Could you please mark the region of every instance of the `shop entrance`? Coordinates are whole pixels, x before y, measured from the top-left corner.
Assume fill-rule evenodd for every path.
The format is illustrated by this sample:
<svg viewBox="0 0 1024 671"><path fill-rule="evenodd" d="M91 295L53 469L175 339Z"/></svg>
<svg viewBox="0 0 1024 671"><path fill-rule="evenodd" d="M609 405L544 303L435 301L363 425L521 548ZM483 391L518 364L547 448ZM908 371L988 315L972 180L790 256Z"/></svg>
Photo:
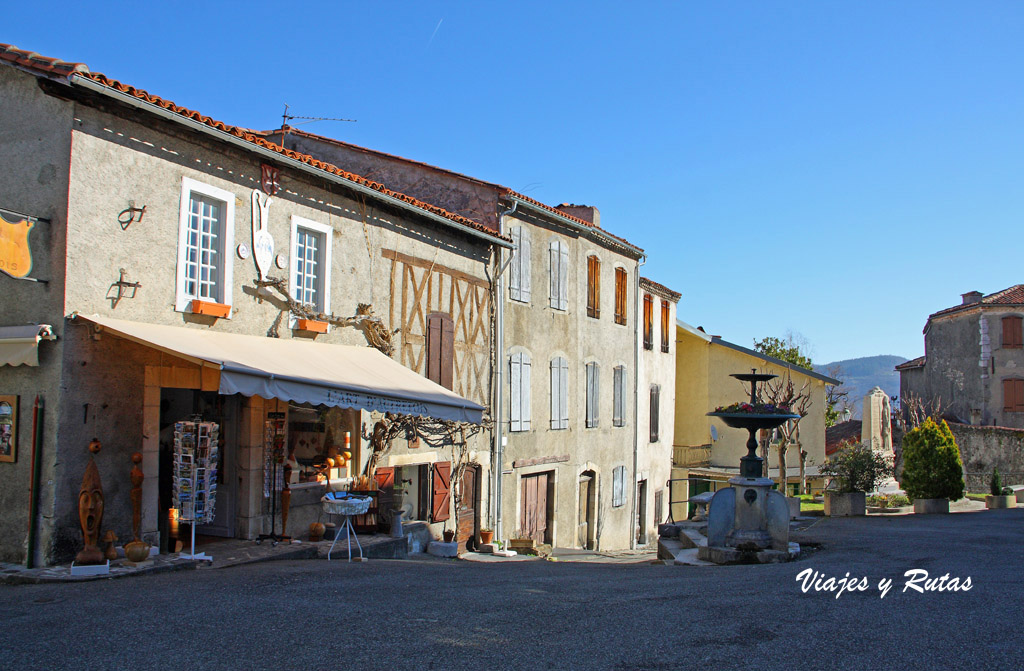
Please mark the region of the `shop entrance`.
<svg viewBox="0 0 1024 671"><path fill-rule="evenodd" d="M479 473L479 467L471 465L466 467L463 475L461 487L461 498L457 524L458 533L456 539L459 547L471 551L476 551L476 537L478 527Z"/></svg>
<svg viewBox="0 0 1024 671"><path fill-rule="evenodd" d="M169 533L173 532L169 518L173 497L173 450L175 422L188 420L195 415L199 415L205 420L219 423L219 461L217 469L217 492L214 506L215 516L213 522L196 527L197 535L232 537L236 536L237 470L236 462L240 411L240 397L187 389L163 388L161 392L159 472L158 486L161 548L162 552L175 550L168 543ZM188 541L182 534L179 540Z"/></svg>

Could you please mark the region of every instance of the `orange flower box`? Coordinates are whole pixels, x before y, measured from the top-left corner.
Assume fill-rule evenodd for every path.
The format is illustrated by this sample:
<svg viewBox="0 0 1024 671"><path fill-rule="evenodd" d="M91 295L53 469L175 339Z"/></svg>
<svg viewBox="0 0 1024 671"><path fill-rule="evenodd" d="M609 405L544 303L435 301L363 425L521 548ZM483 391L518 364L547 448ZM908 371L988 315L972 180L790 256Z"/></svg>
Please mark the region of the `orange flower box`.
<svg viewBox="0 0 1024 671"><path fill-rule="evenodd" d="M224 318L230 316L231 306L210 301L192 299L190 309L193 314L200 314L220 318Z"/></svg>
<svg viewBox="0 0 1024 671"><path fill-rule="evenodd" d="M298 318L296 325L296 329L301 330L318 333L326 333L328 329L328 322L324 321L310 319Z"/></svg>

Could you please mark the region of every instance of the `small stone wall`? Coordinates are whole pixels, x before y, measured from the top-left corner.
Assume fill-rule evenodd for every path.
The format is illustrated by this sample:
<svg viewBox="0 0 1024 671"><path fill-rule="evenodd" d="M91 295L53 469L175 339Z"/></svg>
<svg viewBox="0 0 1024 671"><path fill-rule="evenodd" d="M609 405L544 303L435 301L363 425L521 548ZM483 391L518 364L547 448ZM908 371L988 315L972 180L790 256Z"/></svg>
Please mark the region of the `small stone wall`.
<svg viewBox="0 0 1024 671"><path fill-rule="evenodd" d="M967 491L974 492L988 493L993 468L998 468L1004 485L1024 484L1024 430L999 427L977 426L949 423L961 453Z"/></svg>

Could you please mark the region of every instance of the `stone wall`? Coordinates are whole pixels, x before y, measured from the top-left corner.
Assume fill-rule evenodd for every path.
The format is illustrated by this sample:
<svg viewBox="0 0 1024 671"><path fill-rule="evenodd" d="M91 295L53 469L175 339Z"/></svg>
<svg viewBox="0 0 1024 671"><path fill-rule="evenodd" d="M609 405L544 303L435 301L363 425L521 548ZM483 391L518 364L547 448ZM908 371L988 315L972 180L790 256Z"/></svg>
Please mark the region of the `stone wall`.
<svg viewBox="0 0 1024 671"><path fill-rule="evenodd" d="M1017 484L1024 484L1024 430L1000 427L973 426L951 423L949 425L960 449L964 470L967 491L988 493L993 468L998 468L1004 485Z"/></svg>

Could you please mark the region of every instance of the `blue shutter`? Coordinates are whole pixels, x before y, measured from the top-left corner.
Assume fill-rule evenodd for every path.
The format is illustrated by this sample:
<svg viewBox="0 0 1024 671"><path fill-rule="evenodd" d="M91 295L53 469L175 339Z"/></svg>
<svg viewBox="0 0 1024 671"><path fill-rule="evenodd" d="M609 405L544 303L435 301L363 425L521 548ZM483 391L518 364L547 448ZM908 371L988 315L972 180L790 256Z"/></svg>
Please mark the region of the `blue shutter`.
<svg viewBox="0 0 1024 671"><path fill-rule="evenodd" d="M524 227L520 227L520 284L521 294L520 301L529 302L531 298L531 237L529 229Z"/></svg>
<svg viewBox="0 0 1024 671"><path fill-rule="evenodd" d="M560 241L558 241L558 268L557 307L562 310L566 310L568 305L567 293L568 283L568 247Z"/></svg>

